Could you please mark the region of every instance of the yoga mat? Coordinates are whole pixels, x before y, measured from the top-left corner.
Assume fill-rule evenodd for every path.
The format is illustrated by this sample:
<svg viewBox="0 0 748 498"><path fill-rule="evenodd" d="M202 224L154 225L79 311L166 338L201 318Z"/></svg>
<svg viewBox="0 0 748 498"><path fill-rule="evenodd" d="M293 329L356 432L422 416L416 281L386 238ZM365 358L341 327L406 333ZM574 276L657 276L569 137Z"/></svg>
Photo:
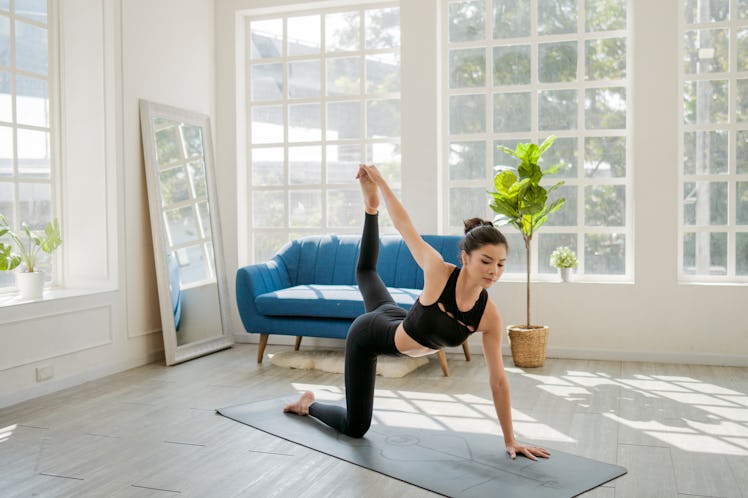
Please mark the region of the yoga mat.
<svg viewBox="0 0 748 498"><path fill-rule="evenodd" d="M381 424L373 425L363 439L353 439L341 434L313 418L282 413L282 407L298 398L297 395L226 407L218 410L221 415L281 438L445 496L458 497L475 497L498 496L505 498L532 498L576 496L626 473L626 468L550 449L551 457L536 462L519 456L514 461L506 454L502 438L497 435L394 427Z"/></svg>

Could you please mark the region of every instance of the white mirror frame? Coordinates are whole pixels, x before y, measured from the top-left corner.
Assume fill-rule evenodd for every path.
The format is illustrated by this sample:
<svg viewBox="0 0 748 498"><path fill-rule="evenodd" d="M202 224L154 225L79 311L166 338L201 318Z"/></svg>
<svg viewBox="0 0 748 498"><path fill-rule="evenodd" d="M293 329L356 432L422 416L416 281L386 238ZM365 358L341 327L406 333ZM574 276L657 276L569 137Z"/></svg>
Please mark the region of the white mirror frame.
<svg viewBox="0 0 748 498"><path fill-rule="evenodd" d="M233 335L229 329L229 321L227 277L223 255L222 239L214 169L214 159L209 116L202 114L140 99L140 114L146 177L154 255L166 364L172 365L230 347L233 343ZM153 120L158 117L202 128L203 151L210 217L211 235L213 247L221 329L220 335L179 345L177 339L177 333L172 305L167 254L169 249L162 209L161 189L159 183L159 168L157 159Z"/></svg>

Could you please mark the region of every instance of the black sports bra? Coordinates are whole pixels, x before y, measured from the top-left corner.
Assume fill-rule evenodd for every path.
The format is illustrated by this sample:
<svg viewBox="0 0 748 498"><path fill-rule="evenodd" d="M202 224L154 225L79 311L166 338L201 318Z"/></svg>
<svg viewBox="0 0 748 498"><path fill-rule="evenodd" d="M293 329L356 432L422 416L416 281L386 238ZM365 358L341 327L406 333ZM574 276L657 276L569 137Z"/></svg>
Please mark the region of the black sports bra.
<svg viewBox="0 0 748 498"><path fill-rule="evenodd" d="M472 333L476 331L481 319L487 303L488 293L484 288L470 311L463 312L458 309L455 296L456 283L461 268L455 267L437 301L431 305L425 306L417 299L407 314L403 322L403 326L407 334L421 345L433 349L458 346L464 343Z"/></svg>

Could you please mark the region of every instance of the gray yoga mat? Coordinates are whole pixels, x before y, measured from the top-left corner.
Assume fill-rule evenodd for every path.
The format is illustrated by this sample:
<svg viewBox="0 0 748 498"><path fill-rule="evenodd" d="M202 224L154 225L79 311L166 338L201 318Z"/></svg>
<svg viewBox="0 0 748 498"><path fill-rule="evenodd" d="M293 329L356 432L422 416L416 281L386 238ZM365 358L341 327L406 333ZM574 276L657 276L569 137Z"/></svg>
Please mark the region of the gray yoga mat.
<svg viewBox="0 0 748 498"><path fill-rule="evenodd" d="M393 427L381 424L373 425L363 439L353 439L341 434L313 418L282 413L282 408L297 397L292 396L232 406L217 410L221 415L281 438L445 496L462 497L481 497L494 496L508 498L534 498L575 496L625 474L626 468L550 449L551 458L535 462L523 457L513 460L505 453L502 438L486 434Z"/></svg>

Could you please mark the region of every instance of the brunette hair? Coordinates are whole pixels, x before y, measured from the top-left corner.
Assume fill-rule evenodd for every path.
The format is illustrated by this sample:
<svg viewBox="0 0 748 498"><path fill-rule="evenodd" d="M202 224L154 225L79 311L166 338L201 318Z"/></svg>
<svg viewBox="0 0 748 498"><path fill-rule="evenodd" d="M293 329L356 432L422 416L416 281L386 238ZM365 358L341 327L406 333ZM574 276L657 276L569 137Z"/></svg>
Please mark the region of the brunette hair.
<svg viewBox="0 0 748 498"><path fill-rule="evenodd" d="M492 222L478 218L472 218L464 221L464 228L465 236L460 243L459 248L469 254L474 250L486 245L504 245L508 251L509 247L506 238Z"/></svg>

